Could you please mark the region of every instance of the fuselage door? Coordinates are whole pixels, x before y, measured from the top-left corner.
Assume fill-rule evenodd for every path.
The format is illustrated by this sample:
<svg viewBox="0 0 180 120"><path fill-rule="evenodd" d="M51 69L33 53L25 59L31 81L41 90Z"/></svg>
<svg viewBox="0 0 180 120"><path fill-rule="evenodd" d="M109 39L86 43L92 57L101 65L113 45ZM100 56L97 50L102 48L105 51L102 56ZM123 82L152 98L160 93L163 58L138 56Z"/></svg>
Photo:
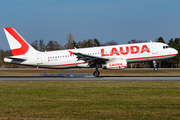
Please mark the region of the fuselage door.
<svg viewBox="0 0 180 120"><path fill-rule="evenodd" d="M37 54L37 64L42 64L42 54Z"/></svg>
<svg viewBox="0 0 180 120"><path fill-rule="evenodd" d="M152 44L152 54L157 54L158 52L157 45L156 44Z"/></svg>

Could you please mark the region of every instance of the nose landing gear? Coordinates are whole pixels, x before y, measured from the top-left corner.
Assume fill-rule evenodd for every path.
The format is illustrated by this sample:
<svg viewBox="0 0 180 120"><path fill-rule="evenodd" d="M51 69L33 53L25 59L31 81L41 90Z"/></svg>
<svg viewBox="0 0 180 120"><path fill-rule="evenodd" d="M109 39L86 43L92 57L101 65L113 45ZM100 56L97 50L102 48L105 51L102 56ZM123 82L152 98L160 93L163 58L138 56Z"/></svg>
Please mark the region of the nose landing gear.
<svg viewBox="0 0 180 120"><path fill-rule="evenodd" d="M156 61L153 61L154 71L158 71L158 70L157 66Z"/></svg>

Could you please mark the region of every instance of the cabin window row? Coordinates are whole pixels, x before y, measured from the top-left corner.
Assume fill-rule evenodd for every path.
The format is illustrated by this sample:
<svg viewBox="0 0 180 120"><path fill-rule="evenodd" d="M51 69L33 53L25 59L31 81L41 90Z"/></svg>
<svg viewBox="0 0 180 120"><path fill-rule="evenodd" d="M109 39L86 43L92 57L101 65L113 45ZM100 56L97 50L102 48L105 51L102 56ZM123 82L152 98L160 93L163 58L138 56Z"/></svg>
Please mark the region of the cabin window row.
<svg viewBox="0 0 180 120"><path fill-rule="evenodd" d="M58 56L48 57L48 59L54 59L61 58L70 57L74 57L76 55L69 56L71 55L65 55L63 56Z"/></svg>

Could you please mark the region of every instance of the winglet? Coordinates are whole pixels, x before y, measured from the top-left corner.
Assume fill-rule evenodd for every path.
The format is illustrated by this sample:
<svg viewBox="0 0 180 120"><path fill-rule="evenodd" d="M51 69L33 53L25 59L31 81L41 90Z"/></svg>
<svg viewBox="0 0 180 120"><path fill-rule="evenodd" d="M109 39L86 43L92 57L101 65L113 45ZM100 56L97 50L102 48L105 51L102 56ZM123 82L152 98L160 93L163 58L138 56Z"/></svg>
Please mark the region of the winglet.
<svg viewBox="0 0 180 120"><path fill-rule="evenodd" d="M71 55L75 53L71 51L68 52L70 52L70 56L73 56Z"/></svg>

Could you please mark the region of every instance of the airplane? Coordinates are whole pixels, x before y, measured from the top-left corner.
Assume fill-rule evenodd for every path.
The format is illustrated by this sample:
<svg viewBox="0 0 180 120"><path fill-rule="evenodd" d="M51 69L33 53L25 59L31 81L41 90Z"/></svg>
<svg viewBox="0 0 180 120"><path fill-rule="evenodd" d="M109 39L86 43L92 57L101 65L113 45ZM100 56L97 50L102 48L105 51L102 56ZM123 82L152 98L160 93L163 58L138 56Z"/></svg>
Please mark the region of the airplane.
<svg viewBox="0 0 180 120"><path fill-rule="evenodd" d="M177 55L178 51L175 49L170 47L166 44L165 43L153 42L152 41L145 43L128 44L107 46L93 47L86 48L72 49L65 50L49 51L42 52L35 50L13 27L6 27L8 28L4 28L5 33L13 56L6 57L4 58L4 62L29 66L41 68L65 69L68 68L95 68L95 72L92 74L97 77L101 74L98 70L99 68L106 69L124 69L127 67L127 63L153 61L154 69L154 70L158 70L155 60L161 60L171 58Z"/></svg>

